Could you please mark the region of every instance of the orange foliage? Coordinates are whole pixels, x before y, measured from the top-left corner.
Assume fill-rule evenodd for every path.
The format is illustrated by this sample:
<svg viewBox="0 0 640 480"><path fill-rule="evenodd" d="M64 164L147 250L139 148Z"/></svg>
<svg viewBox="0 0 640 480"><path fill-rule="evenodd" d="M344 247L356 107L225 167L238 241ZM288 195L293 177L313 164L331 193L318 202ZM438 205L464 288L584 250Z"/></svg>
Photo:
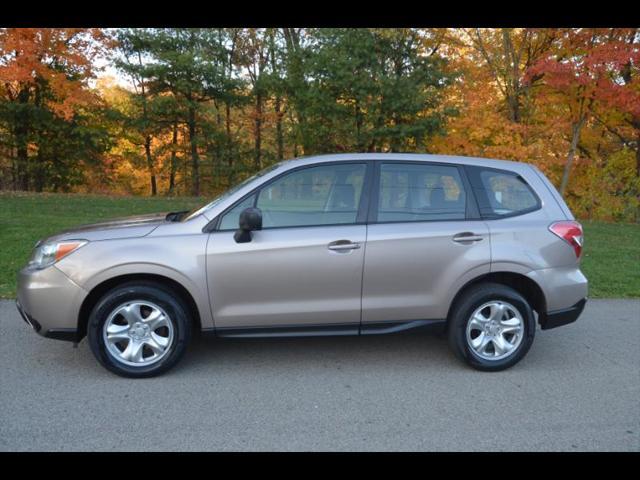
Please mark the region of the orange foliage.
<svg viewBox="0 0 640 480"><path fill-rule="evenodd" d="M65 28L8 28L0 30L0 80L9 86L9 96L17 96L17 91L24 86L34 86L40 81L46 83L51 90L56 100L47 103L54 113L66 119L70 118L78 107L98 100L87 88L87 80L93 76L93 67L96 56L102 47L103 35L99 29ZM61 71L60 66L66 67ZM71 71L73 78L68 75Z"/></svg>

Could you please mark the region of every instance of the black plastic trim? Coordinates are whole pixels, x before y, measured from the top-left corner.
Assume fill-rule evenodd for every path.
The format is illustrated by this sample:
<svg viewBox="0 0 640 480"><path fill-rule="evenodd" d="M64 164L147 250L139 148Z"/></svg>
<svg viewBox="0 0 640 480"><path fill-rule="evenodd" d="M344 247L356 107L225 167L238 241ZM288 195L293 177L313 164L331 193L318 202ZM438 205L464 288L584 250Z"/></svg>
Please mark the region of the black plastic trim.
<svg viewBox="0 0 640 480"><path fill-rule="evenodd" d="M445 327L446 320L441 319L421 320L393 321L373 322L361 324L353 322L338 324L285 325L263 327L259 326L249 327L221 327L215 328L215 335L219 337L246 338L285 337L326 336L347 336L388 334L416 328ZM213 329L205 329L204 333L209 334L213 333Z"/></svg>
<svg viewBox="0 0 640 480"><path fill-rule="evenodd" d="M291 325L260 327L228 327L216 328L216 335L220 337L247 338L280 337L324 336L358 335L359 331L359 323L343 323L345 324L309 325Z"/></svg>
<svg viewBox="0 0 640 480"><path fill-rule="evenodd" d="M77 329L70 328L68 329L50 329L43 335L47 338L55 339L57 340L68 341L76 343L80 340Z"/></svg>
<svg viewBox="0 0 640 480"><path fill-rule="evenodd" d="M430 327L444 328L446 325L446 319L435 319L433 320L394 321L362 323L360 331L361 335L389 334L412 329Z"/></svg>
<svg viewBox="0 0 640 480"><path fill-rule="evenodd" d="M572 323L576 321L583 311L586 304L587 298L584 298L571 307L565 309L548 312L539 319L542 330L547 330Z"/></svg>
<svg viewBox="0 0 640 480"><path fill-rule="evenodd" d="M39 322L26 312L18 300L16 300L16 306L23 320L38 333L41 330L41 326Z"/></svg>

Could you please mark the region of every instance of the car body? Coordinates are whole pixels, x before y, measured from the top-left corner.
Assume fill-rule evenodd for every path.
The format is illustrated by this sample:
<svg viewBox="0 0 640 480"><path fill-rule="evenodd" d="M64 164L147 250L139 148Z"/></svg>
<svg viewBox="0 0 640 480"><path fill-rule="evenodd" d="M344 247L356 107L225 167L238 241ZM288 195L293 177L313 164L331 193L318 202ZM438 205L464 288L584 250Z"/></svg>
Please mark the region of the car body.
<svg viewBox="0 0 640 480"><path fill-rule="evenodd" d="M139 216L72 229L39 242L34 258L43 255L43 244L53 262L44 267L35 260L19 272L17 304L23 318L43 336L79 342L91 329L91 319L102 300L124 284L151 283L179 301L188 325L219 336L348 335L388 333L420 326L443 325L449 332L456 307L475 289L496 284L517 293L527 305L524 313L503 299L511 310L505 315L535 316L543 329L573 322L583 310L587 295L587 281L580 269L583 231L554 187L536 166L524 163L455 156L388 153L324 155L285 161L270 167L195 212ZM483 369L504 368L512 363L475 358ZM114 372L134 376L136 371L120 372L116 361ZM459 355L468 360L474 354L464 350ZM522 328L533 320L520 319ZM147 312L160 306L151 302Z"/></svg>

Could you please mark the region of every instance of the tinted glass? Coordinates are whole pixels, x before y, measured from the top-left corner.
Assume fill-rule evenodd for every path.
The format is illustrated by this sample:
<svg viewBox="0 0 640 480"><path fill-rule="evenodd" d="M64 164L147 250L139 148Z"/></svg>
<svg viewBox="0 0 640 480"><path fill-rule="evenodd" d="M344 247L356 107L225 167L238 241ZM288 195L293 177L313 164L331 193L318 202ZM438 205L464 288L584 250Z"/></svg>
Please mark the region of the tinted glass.
<svg viewBox="0 0 640 480"><path fill-rule="evenodd" d="M244 200L237 204L222 217L219 228L220 230L224 230L237 229L239 225L239 217L242 211L245 209L253 206L255 198L255 194L248 197Z"/></svg>
<svg viewBox="0 0 640 480"><path fill-rule="evenodd" d="M480 177L482 188L486 197L486 202L481 202L481 212L482 216L496 217L516 214L534 209L538 206L538 200L529 187L520 177L514 174L492 170L480 170Z"/></svg>
<svg viewBox="0 0 640 480"><path fill-rule="evenodd" d="M448 166L393 163L381 165L379 198L378 205L378 222L400 222L445 220L460 220L465 219L466 206L466 197L463 183L457 168Z"/></svg>
<svg viewBox="0 0 640 480"><path fill-rule="evenodd" d="M260 190L256 206L262 210L263 220L263 228L278 227L344 224L355 223L362 191L366 166L362 164L335 164L301 169L284 176Z"/></svg>

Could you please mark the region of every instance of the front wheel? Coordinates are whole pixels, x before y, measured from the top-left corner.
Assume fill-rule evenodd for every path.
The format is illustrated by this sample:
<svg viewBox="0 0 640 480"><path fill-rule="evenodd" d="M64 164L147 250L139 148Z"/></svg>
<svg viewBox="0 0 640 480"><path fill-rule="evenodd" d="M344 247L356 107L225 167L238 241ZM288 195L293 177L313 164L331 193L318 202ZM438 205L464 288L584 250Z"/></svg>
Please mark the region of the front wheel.
<svg viewBox="0 0 640 480"><path fill-rule="evenodd" d="M150 377L165 372L178 362L184 353L191 333L191 322L183 301L162 285L149 282L131 282L115 288L104 295L94 308L90 316L87 330L89 343L93 354L104 367L119 375L129 377Z"/></svg>
<svg viewBox="0 0 640 480"><path fill-rule="evenodd" d="M514 365L524 357L532 344L535 334L535 320L532 309L524 297L514 289L501 284L487 283L474 286L465 292L454 307L449 320L449 343L457 356L476 369L488 371L496 371L505 369Z"/></svg>

